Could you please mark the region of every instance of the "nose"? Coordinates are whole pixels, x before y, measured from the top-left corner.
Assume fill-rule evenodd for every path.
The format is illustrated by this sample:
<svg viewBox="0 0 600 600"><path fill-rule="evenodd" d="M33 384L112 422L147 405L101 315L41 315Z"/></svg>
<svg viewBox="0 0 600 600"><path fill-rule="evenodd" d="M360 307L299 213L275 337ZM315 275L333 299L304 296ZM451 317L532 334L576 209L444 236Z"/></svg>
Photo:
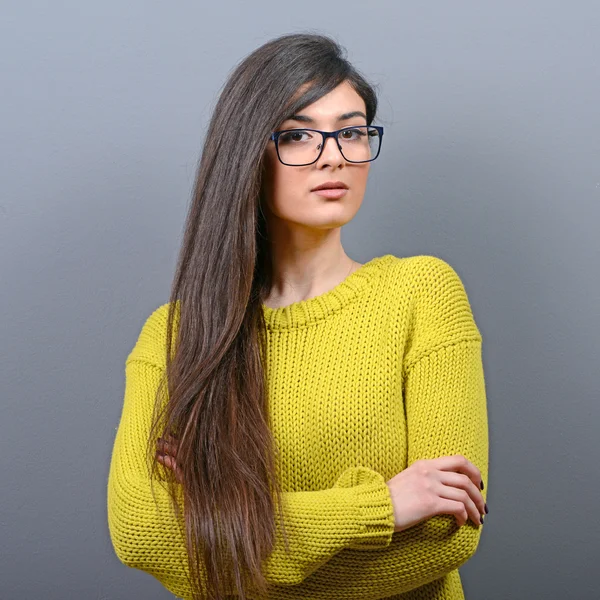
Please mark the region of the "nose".
<svg viewBox="0 0 600 600"><path fill-rule="evenodd" d="M337 139L333 137L328 137L325 141L324 147L318 162L320 163L324 161L328 164L335 163L335 162L340 163L346 162L339 148Z"/></svg>

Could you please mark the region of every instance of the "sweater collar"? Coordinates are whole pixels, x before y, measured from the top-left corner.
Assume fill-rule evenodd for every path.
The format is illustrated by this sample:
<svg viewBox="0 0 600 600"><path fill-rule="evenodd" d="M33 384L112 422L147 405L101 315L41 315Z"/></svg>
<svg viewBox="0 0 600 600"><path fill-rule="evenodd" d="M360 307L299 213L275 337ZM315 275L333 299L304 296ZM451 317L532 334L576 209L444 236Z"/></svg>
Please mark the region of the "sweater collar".
<svg viewBox="0 0 600 600"><path fill-rule="evenodd" d="M395 257L389 253L382 256L376 257L365 263L333 288L323 294L282 307L272 308L262 305L266 325L268 329L280 329L295 328L318 322L337 312L350 303L363 291L369 288L368 284L381 275L385 268Z"/></svg>

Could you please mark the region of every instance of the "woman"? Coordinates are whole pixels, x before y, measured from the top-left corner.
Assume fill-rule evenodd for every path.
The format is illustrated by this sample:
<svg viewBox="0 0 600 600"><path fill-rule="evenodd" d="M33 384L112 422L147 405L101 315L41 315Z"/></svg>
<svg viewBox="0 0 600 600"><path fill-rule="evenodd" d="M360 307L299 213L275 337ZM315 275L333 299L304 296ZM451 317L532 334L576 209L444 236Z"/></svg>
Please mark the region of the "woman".
<svg viewBox="0 0 600 600"><path fill-rule="evenodd" d="M185 598L346 598L463 599L458 567L474 554L480 538L488 463L486 395L481 356L481 336L460 278L448 263L434 256L397 257L389 253L359 265L341 247L341 227L355 216L363 200L370 164L379 154L384 128L373 125L377 106L376 92L343 56L341 48L327 36L294 33L270 41L249 55L232 73L218 100L206 138L169 302L149 315L127 360L124 404L112 455L108 485L108 524L116 554L124 564L152 573L168 590Z"/></svg>

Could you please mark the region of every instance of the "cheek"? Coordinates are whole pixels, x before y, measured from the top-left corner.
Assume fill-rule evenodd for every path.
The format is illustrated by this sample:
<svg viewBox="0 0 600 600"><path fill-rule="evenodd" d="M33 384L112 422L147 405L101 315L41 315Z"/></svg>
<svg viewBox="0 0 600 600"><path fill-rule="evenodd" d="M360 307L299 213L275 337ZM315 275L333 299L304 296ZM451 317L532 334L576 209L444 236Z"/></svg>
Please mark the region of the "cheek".
<svg viewBox="0 0 600 600"><path fill-rule="evenodd" d="M369 172L370 167L370 163L364 163L366 164L356 171L355 175L356 185L359 187L364 187L366 184Z"/></svg>
<svg viewBox="0 0 600 600"><path fill-rule="evenodd" d="M307 175L300 169L287 167L281 164L281 168L277 167L271 172L271 180L270 201L273 207L276 212L289 214L291 212L299 213L310 198L310 192L308 188Z"/></svg>

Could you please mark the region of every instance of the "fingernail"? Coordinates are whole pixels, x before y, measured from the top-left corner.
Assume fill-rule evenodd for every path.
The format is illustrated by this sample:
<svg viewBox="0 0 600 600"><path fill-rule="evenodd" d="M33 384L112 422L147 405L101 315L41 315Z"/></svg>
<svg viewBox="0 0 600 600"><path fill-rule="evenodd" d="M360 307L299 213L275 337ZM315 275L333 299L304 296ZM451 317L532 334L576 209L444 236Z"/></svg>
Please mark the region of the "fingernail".
<svg viewBox="0 0 600 600"><path fill-rule="evenodd" d="M486 502L484 507L485 509L485 513L487 514L489 512L488 507Z"/></svg>
<svg viewBox="0 0 600 600"><path fill-rule="evenodd" d="M480 485L481 490L485 489L484 488L484 484L483 480L481 480Z"/></svg>
<svg viewBox="0 0 600 600"><path fill-rule="evenodd" d="M480 520L481 520L481 524L485 523L484 522L484 517L485 516L481 515Z"/></svg>

